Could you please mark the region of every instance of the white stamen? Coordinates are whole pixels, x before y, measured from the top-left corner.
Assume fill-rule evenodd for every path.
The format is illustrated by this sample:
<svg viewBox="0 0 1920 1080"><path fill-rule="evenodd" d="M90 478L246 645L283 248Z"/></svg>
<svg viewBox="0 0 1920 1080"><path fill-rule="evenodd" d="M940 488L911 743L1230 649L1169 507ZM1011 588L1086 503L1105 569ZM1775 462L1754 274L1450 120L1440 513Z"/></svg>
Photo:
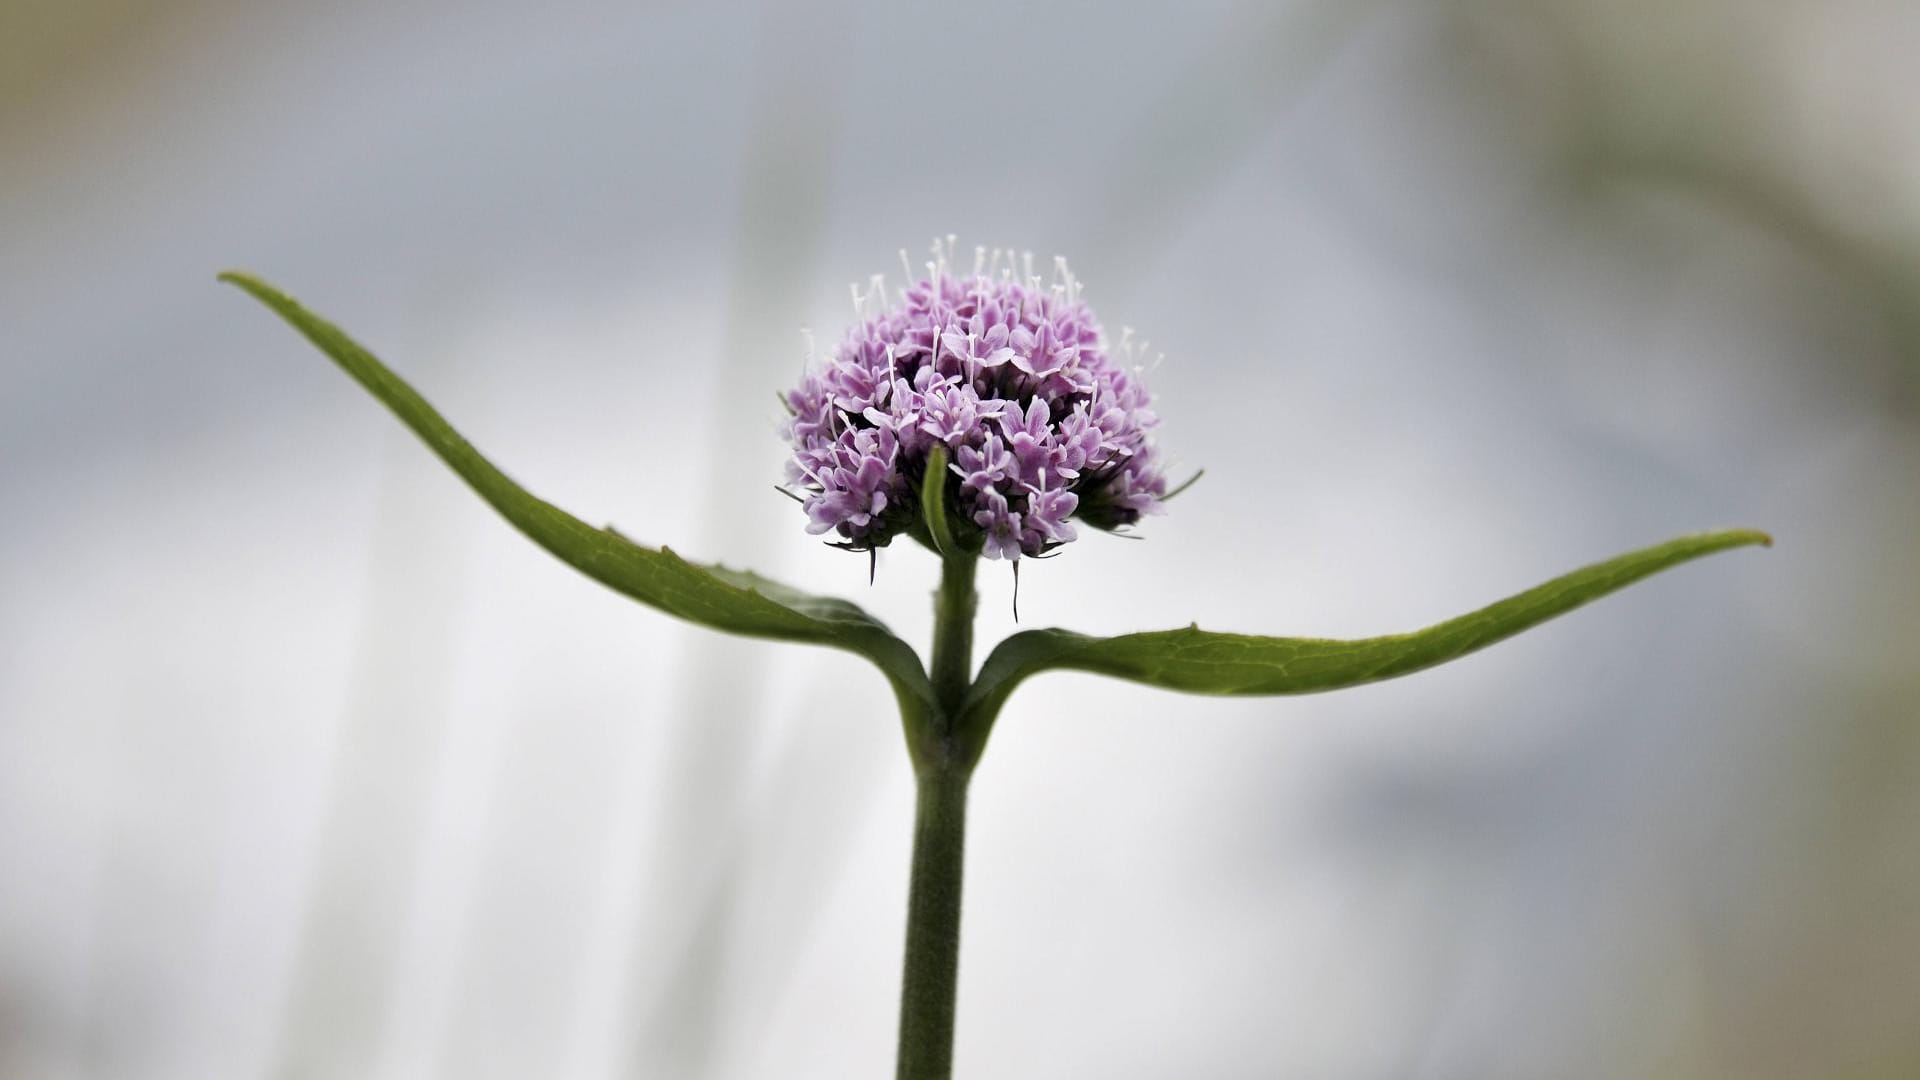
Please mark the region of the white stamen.
<svg viewBox="0 0 1920 1080"><path fill-rule="evenodd" d="M1064 284L1065 297L1068 304L1077 304L1079 299L1079 283L1071 271L1065 256L1055 255L1054 260L1056 278Z"/></svg>

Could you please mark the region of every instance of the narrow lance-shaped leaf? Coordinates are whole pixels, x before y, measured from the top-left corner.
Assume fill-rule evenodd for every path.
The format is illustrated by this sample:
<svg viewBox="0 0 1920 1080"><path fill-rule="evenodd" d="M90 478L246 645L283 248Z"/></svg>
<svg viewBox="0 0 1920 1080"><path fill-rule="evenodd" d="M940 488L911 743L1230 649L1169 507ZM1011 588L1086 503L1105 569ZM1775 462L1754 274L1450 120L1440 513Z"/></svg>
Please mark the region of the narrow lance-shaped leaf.
<svg viewBox="0 0 1920 1080"><path fill-rule="evenodd" d="M1405 675L1451 661L1495 643L1674 565L1733 547L1772 544L1767 534L1750 530L1728 530L1686 536L1588 566L1474 612L1412 633L1354 640L1267 637L1203 631L1197 627L1101 638L1056 629L1026 630L1004 640L986 659L970 696L962 723L980 741L1009 694L1025 678L1048 669L1071 669L1112 676L1172 690L1223 695L1291 695L1333 690Z"/></svg>
<svg viewBox="0 0 1920 1080"><path fill-rule="evenodd" d="M958 542L952 533L947 514L946 490L949 457L945 444L935 444L928 454L925 470L920 486L921 518L932 549L943 558L963 557L963 553Z"/></svg>
<svg viewBox="0 0 1920 1080"><path fill-rule="evenodd" d="M620 593L696 624L735 634L837 647L869 658L884 672L899 696L926 704L933 700L926 676L915 652L877 620L849 601L808 594L746 572L691 563L667 548L643 548L611 529L596 528L527 492L486 459L419 394L342 331L275 288L250 275L230 271L219 276L249 293L291 324L392 411L488 503L520 531L567 564Z"/></svg>

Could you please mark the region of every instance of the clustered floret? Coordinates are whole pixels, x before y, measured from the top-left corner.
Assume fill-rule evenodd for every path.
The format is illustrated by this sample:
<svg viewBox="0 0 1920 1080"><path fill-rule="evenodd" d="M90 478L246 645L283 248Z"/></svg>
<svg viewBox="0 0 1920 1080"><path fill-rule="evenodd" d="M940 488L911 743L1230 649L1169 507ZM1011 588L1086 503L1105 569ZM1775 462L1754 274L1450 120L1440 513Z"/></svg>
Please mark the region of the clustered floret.
<svg viewBox="0 0 1920 1080"><path fill-rule="evenodd" d="M814 367L783 400L792 415L786 429L794 447L787 480L802 493L809 533L837 533L840 545L857 551L882 547L919 521L918 493L931 449L944 444L958 487L950 486L954 529L991 559L1041 555L1077 536L1071 518L1110 531L1159 511L1168 487L1148 433L1158 423L1137 373L1110 361L1100 328L1063 259L1055 262L1055 279L1048 287L1011 256L978 250L972 275L952 274L950 237L922 278L887 308L884 280L874 277L866 294L854 289L858 321L823 366Z"/></svg>

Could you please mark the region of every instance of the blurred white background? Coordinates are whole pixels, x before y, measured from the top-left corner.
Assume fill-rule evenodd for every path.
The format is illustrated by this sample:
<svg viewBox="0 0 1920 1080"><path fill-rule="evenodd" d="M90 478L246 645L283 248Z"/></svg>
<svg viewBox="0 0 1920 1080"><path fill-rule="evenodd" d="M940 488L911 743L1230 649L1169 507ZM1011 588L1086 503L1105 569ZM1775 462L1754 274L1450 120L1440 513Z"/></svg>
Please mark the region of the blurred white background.
<svg viewBox="0 0 1920 1080"><path fill-rule="evenodd" d="M0 25L0 1066L4 1077L857 1077L890 1072L913 794L885 684L849 656L713 637L606 593L514 535L322 356L212 274L252 268L358 334L529 487L595 522L861 602L924 644L932 558L896 549L869 590L865 559L822 548L779 494L775 393L850 316L845 287L941 234L1071 256L1108 328L1132 324L1168 355L1154 375L1167 451L1208 477L1133 544L1092 536L1025 576L1024 621L1106 633L1186 624L1271 633L1370 634L1418 627L1615 551L1716 524L1769 527L1780 544L1693 564L1453 667L1333 697L1195 700L1067 674L1035 681L1009 705L974 789L957 1060L965 1077L1914 1077L1920 1066L1920 175L1920 7L1871 0L1206 4L526 5L5 0ZM987 575L982 643L1011 631L1006 580Z"/></svg>

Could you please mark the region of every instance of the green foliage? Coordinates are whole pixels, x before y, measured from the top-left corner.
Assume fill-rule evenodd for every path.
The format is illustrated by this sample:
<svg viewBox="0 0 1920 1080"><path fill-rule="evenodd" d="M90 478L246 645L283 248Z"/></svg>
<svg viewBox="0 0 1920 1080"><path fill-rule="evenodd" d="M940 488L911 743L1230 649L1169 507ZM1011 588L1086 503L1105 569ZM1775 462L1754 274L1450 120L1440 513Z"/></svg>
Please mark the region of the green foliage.
<svg viewBox="0 0 1920 1080"><path fill-rule="evenodd" d="M668 548L641 547L611 529L596 528L527 492L486 459L410 386L339 329L256 277L231 271L220 278L243 289L282 317L383 403L508 522L553 555L615 591L691 622L733 634L830 646L853 652L872 660L890 680L903 707L930 708L933 694L915 651L874 618L849 601L812 595L743 571L689 562Z"/></svg>
<svg viewBox="0 0 1920 1080"><path fill-rule="evenodd" d="M987 658L958 710L936 698L918 655L883 624L849 601L805 593L744 571L689 562L667 548L644 548L609 528L595 528L527 492L487 460L408 385L339 329L256 277L231 271L220 277L248 292L296 328L384 404L511 524L558 558L616 591L688 621L729 633L836 647L865 656L887 676L910 719L947 713L947 729L976 757L1000 708L1022 680L1046 670L1065 669L1103 674L1170 690L1223 695L1284 695L1328 691L1410 674L1472 653L1671 566L1729 548L1772 542L1764 533L1730 529L1684 537L1591 565L1471 613L1413 633L1349 641L1267 637L1183 629L1099 638L1057 629L1023 630L1000 643ZM974 556L957 542L948 519L946 456L943 446L932 453L921 484L919 532L944 559L971 563ZM971 585L953 606L971 621ZM963 689L967 672L956 669L950 675Z"/></svg>
<svg viewBox="0 0 1920 1080"><path fill-rule="evenodd" d="M1221 695L1288 695L1328 691L1401 676L1451 661L1514 635L1669 567L1725 549L1772 542L1766 534L1749 530L1726 530L1682 537L1580 569L1479 610L1412 633L1355 640L1265 637L1204 631L1197 627L1099 638L1057 629L1025 630L1006 639L988 656L974 685L960 726L977 752L1005 699L1023 679L1049 669L1069 669L1107 675L1172 690Z"/></svg>

